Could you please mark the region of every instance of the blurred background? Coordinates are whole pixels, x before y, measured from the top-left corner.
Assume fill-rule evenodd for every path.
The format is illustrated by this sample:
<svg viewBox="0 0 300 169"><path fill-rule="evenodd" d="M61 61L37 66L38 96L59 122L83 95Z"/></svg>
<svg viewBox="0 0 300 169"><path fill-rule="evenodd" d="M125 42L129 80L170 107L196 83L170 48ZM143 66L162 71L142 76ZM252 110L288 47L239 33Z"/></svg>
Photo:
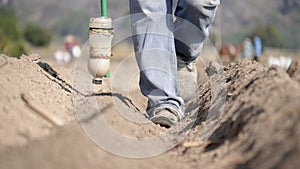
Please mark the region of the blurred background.
<svg viewBox="0 0 300 169"><path fill-rule="evenodd" d="M149 123L141 124L132 120L134 113L145 112L148 100L140 93L138 68L134 58L131 37L113 46L110 67L111 78L103 78L103 84L91 86L92 76L86 76L87 70L86 62L88 55L82 53L89 51L88 45L84 46L88 39L90 18L100 16L100 0L0 0L0 120L0 169L28 168L33 169L43 169L62 168L66 169L97 168L129 168L133 169L148 168L178 168L182 169L199 168L230 168L239 169L252 168L261 169L280 168L289 169L299 168L300 144L300 110L299 106L300 90L300 35L298 31L300 26L300 0L222 0L214 23L210 29L209 39L199 60L198 71L199 90L195 93L195 98L186 104L189 117L183 124L187 125L181 134L193 126L183 143L178 145L164 155L149 159L131 159L118 157L100 149L96 144L89 139L80 126L76 115L83 105L91 106L88 97L96 100L102 112L84 112L85 120L79 122L97 124L97 120L104 115L104 119L111 128L127 137L142 138L160 135L167 130ZM129 0L108 0L108 14L113 20L129 15ZM228 68L224 74L203 58L216 59L226 64L244 58L256 60L264 65L249 60L239 61ZM227 112L213 130L214 134L206 133L211 126L210 120L216 118L205 114L216 111L219 116L221 111ZM114 35L128 33L130 27L129 19L123 19ZM204 130L204 137L210 137L207 142L199 142ZM286 71L278 67L266 68L274 64L283 67ZM97 128L94 133L109 133ZM102 140L113 142L121 140L111 140L107 137ZM19 59L22 54L28 55ZM212 117L205 121L206 116ZM196 124L192 119L197 118ZM11 57L6 57L3 53ZM284 167L289 165L294 167ZM121 148L122 144L117 145Z"/></svg>
<svg viewBox="0 0 300 169"><path fill-rule="evenodd" d="M81 46L88 38L88 28L89 18L101 15L100 14L99 0L66 0L62 1L58 0L0 0L0 52L11 56L18 57L23 53L38 53L43 56L52 56L58 50L64 50L64 37L71 34L76 40ZM223 45L232 44L232 45L241 43L245 37L256 35L262 39L263 46L276 51L274 55L280 51L284 51L284 54L276 54L280 55L298 55L300 47L300 33L297 32L300 25L300 0L266 0L262 1L258 0L226 0L222 2L214 25L211 29L210 39L219 50ZM108 15L114 19L124 16L129 14L128 0L108 0Z"/></svg>

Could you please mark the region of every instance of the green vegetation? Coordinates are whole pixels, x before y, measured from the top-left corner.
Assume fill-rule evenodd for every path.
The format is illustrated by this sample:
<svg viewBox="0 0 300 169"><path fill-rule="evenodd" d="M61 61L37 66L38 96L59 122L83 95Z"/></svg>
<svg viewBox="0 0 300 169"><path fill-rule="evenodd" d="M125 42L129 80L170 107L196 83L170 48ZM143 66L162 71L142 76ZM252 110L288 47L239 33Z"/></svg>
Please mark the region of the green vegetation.
<svg viewBox="0 0 300 169"><path fill-rule="evenodd" d="M14 8L11 6L0 6L0 53L3 53L9 56L15 57L19 58L22 54L27 54L27 50L25 47L24 42L24 38L30 43L33 45L38 46L45 46L49 44L51 40L51 35L49 31L37 25L32 24L28 24L26 25L24 30L20 30L19 27L18 23L18 19L16 18Z"/></svg>
<svg viewBox="0 0 300 169"><path fill-rule="evenodd" d="M18 28L18 23L17 19L14 14L14 10L12 7L8 6L1 6L0 9L0 52L15 57L19 57L23 54L27 54L24 44L21 32Z"/></svg>
<svg viewBox="0 0 300 169"><path fill-rule="evenodd" d="M270 24L266 25L260 25L253 28L252 30L247 28L243 29L241 29L237 32L232 35L224 35L223 40L226 43L230 43L234 44L241 43L246 36L250 36L254 35L258 36L262 38L263 44L265 46L277 48L281 48L298 49L300 44L300 39L296 37L299 36L299 35L294 27L290 26L286 26L286 29L290 31L288 33L287 31L280 29L282 28L277 26Z"/></svg>
<svg viewBox="0 0 300 169"><path fill-rule="evenodd" d="M261 26L257 27L253 30L253 34L258 36L261 37L263 42L265 46L269 46L279 48L281 48L287 45L284 42L283 38L277 28L273 25L267 25L265 26Z"/></svg>
<svg viewBox="0 0 300 169"><path fill-rule="evenodd" d="M35 46L43 47L44 46L48 46L51 40L51 35L49 31L44 28L41 27L41 26L33 24L27 24L24 29L24 36L26 40L30 43Z"/></svg>
<svg viewBox="0 0 300 169"><path fill-rule="evenodd" d="M242 42L247 35L248 37L251 33L248 32L252 32L250 30L246 29L242 29L240 30L233 35L224 35L223 37L223 41L226 43L233 44L237 44Z"/></svg>

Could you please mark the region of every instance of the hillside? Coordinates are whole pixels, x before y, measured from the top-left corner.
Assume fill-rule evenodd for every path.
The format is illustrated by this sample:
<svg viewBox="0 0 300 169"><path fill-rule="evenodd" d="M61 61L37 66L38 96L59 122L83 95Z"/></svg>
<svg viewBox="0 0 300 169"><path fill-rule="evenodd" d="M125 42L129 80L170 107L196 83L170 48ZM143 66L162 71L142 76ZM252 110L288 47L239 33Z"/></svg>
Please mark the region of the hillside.
<svg viewBox="0 0 300 169"><path fill-rule="evenodd" d="M255 27L269 25L273 25L282 37L284 43L286 48L299 48L300 44L300 34L298 33L298 29L300 22L300 6L298 0L266 0L262 1L258 0L227 0L220 2L222 3L220 13L222 24L222 31L225 42L239 42L245 35L250 34ZM99 15L99 1L79 0L67 0L63 1L55 0L16 0L15 5L17 8L18 15L21 19L23 23L28 21L33 22L38 22L54 29L58 25L68 24L73 26L67 27L71 29L75 27L80 27L80 29L70 30L76 33L76 32L83 36L89 17ZM108 0L109 15L114 19L128 14L128 0ZM81 24L71 24L75 22Z"/></svg>
<svg viewBox="0 0 300 169"><path fill-rule="evenodd" d="M254 28L267 25L272 25L276 30L281 37L284 43L286 48L300 49L300 35L298 32L298 28L300 24L300 2L293 0L266 0L262 1L258 0L246 0L242 1L234 0L227 0L222 2L221 10L222 26L222 30L225 40L230 41L234 41L236 42L244 36L252 32ZM285 5L284 1L288 1L288 5Z"/></svg>

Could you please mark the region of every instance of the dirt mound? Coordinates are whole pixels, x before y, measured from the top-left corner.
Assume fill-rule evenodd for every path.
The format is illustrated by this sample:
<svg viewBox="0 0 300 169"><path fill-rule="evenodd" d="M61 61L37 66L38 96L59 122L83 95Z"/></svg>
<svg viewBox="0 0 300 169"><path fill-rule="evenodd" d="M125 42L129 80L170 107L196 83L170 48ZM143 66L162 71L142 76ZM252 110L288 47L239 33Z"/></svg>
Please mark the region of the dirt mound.
<svg viewBox="0 0 300 169"><path fill-rule="evenodd" d="M298 62L297 61L293 61L290 66L288 70L287 69L287 73L291 76L290 77L295 80L299 83L300 83L300 66Z"/></svg>
<svg viewBox="0 0 300 169"><path fill-rule="evenodd" d="M47 110L47 112L56 116L66 122L74 119L74 116L70 90L64 90L64 84L48 73L49 72L44 71L42 67L37 64L33 63L31 58L25 56L20 59L11 58L1 55L0 58L0 96L1 100L0 105L0 118L2 121L0 124L0 149L6 146L10 146L23 145L33 139L36 139L48 135L51 131L52 125L44 119L43 119L28 107L22 100L21 95L24 94L30 97L33 102L43 106L40 108Z"/></svg>
<svg viewBox="0 0 300 169"><path fill-rule="evenodd" d="M1 56L0 62L1 86L0 92L1 100L0 108L1 112L0 117L4 119L0 129L0 147L0 168L105 168L179 168L183 169L194 168L217 169L224 168L233 169L256 168L262 169L297 168L300 164L298 160L300 153L300 122L300 88L297 69L290 75L277 66L268 68L258 63L247 60L238 61L221 70L216 68L212 65L206 69L210 79L200 85L194 99L187 103L186 107L187 115L181 122L189 126L189 132L184 141L166 153L157 157L137 160L118 157L102 150L91 141L80 128L77 121L69 122L75 119L73 111L72 98L71 94L80 95L80 91L68 84L55 68L46 63L40 62L36 64L25 58L18 60ZM128 98L118 93L102 92L87 97L94 97L103 104L106 111L102 113L107 115L108 123L127 134L138 137L156 134L167 130L154 125L138 125L128 121L113 112L111 99L115 97L119 106L124 107L124 111L139 113L139 108ZM50 113L63 120L66 125L62 127L53 127L45 120L28 108L20 97L22 93L30 94L31 98ZM95 118L97 114L93 115L90 119Z"/></svg>
<svg viewBox="0 0 300 169"><path fill-rule="evenodd" d="M225 79L227 87L227 96L225 109L220 121L214 128L214 132L208 137L209 144L202 149L183 149L184 154L187 158L189 162L197 161L195 165L206 166L203 168L233 168L237 169L252 168L296 168L300 164L298 160L300 147L299 143L300 135L299 136L300 126L299 124L300 116L299 102L300 98L300 86L282 69L278 67L273 67L267 68L257 63L249 61L240 61L225 68ZM201 86L202 90L196 95L200 98L196 98L192 104L202 103L198 113L203 114L209 110L211 104L209 102L211 95L206 91L210 84L207 82ZM215 108L219 111L221 107L217 105ZM204 126L198 125L199 131ZM201 117L200 122L204 120Z"/></svg>

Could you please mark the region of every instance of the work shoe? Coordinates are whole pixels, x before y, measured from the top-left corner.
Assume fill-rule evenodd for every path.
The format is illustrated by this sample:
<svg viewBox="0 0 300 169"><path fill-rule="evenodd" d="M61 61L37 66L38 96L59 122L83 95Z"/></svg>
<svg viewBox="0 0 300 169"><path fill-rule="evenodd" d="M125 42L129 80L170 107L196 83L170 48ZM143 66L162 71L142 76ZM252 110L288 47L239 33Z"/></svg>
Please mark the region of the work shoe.
<svg viewBox="0 0 300 169"><path fill-rule="evenodd" d="M163 127L169 128L174 125L178 123L180 121L181 117L180 113L176 110L174 108L168 107L160 107L162 108L157 108L151 112L150 119L153 123L158 124Z"/></svg>
<svg viewBox="0 0 300 169"><path fill-rule="evenodd" d="M188 63L182 60L181 58L177 57L177 64L178 76L177 74L178 80L178 85L177 89L178 93L178 96L182 97L185 102L189 101L194 95L196 91L197 87L197 69L196 60L192 62Z"/></svg>

